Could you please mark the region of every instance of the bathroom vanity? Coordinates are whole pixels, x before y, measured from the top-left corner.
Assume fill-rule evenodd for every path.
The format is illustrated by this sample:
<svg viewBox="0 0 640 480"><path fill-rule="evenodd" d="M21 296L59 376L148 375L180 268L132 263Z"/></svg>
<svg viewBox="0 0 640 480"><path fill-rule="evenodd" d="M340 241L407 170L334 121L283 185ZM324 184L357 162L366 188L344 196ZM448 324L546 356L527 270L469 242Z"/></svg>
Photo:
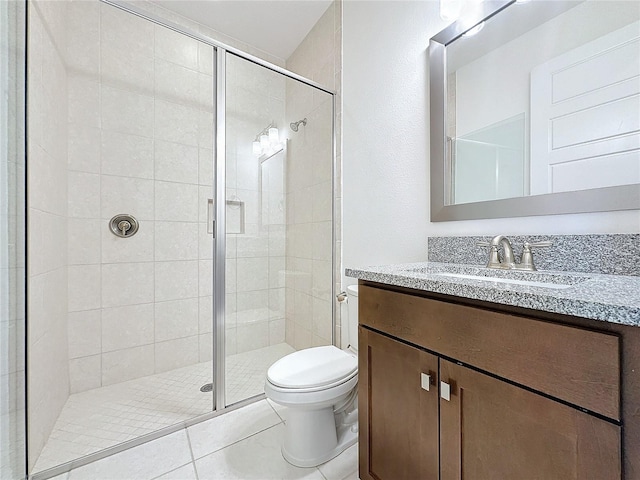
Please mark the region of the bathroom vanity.
<svg viewBox="0 0 640 480"><path fill-rule="evenodd" d="M529 273L520 276L489 272L485 268L427 262L347 271L347 275L359 278L359 404L360 420L359 473L361 479L534 479L640 479L640 277L618 275Z"/></svg>

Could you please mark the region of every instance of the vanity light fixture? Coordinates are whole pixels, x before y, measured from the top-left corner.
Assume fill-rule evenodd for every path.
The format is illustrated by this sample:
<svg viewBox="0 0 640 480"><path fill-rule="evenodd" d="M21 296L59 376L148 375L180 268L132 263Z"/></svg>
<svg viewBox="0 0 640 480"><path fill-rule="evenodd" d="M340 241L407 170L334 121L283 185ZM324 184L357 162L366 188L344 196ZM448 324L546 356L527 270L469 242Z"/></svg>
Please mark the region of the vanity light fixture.
<svg viewBox="0 0 640 480"><path fill-rule="evenodd" d="M470 29L463 34L463 37L470 37L475 35L481 31L484 28L485 22L482 22Z"/></svg>
<svg viewBox="0 0 640 480"><path fill-rule="evenodd" d="M252 146L252 153L263 161L282 150L284 146L280 139L279 132L275 122L272 122L260 132L256 136Z"/></svg>

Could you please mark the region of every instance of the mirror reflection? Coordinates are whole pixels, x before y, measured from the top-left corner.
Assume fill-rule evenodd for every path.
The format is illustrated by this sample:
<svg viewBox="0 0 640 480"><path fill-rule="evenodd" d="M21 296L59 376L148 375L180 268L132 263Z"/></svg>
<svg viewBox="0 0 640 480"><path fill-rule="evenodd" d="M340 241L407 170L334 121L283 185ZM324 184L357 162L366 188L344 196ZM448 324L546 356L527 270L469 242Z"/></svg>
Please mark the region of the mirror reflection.
<svg viewBox="0 0 640 480"><path fill-rule="evenodd" d="M575 191L640 183L640 6L639 2L588 0L584 1L543 1L515 2L481 24L472 35L463 35L446 46L446 155L445 181L449 192L445 204L459 204L532 195Z"/></svg>

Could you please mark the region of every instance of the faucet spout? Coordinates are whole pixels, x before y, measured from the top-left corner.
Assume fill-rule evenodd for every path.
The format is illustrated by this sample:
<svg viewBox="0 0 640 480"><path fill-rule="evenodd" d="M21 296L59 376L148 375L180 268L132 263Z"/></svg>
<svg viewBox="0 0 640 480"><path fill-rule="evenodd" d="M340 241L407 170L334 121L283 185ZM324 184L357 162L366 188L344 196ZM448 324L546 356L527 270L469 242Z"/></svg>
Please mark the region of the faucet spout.
<svg viewBox="0 0 640 480"><path fill-rule="evenodd" d="M515 260L512 246L510 241L507 237L502 235L498 235L493 238L490 243L492 250L497 250L501 246L503 250L503 260L500 268L513 268L515 264Z"/></svg>

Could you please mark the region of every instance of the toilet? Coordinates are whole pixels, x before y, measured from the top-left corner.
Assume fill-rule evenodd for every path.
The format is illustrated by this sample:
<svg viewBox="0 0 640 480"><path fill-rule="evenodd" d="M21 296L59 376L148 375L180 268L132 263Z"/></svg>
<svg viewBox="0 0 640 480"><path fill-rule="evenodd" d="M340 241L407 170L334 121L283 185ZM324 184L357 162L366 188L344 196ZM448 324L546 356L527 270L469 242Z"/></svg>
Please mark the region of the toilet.
<svg viewBox="0 0 640 480"><path fill-rule="evenodd" d="M282 447L283 457L291 464L301 467L310 467L319 465L338 455L357 441L358 434L357 413L357 377L358 371L357 348L357 328L358 324L357 307L357 285L347 287L349 347L345 351L333 346L313 347L294 352L275 362L268 370L265 385L265 394L272 402L288 407L285 416L285 432Z"/></svg>

